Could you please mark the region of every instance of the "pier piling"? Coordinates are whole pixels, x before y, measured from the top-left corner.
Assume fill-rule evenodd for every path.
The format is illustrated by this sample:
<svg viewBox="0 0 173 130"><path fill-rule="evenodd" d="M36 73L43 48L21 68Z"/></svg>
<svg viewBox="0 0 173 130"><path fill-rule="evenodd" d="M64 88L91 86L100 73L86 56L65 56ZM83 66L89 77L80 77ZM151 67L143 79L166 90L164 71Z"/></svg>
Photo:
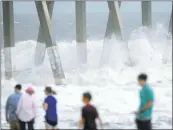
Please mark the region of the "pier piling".
<svg viewBox="0 0 173 130"><path fill-rule="evenodd" d="M46 1L35 1L35 3L37 10L38 15L40 23L40 27L41 26L44 37L45 43L46 43L47 51L49 58L50 63L54 78L55 82L56 85L63 84L65 77L61 63L60 57L58 51L57 52L55 41L52 40L51 29L50 30L51 22Z"/></svg>
<svg viewBox="0 0 173 130"><path fill-rule="evenodd" d="M3 12L3 26L4 42L4 47L5 63L5 78L9 80L10 79L11 79L13 75L12 72L12 63L11 52L11 48L14 47L15 42L14 39L14 16L13 5L13 1L4 1L2 2Z"/></svg>
<svg viewBox="0 0 173 130"><path fill-rule="evenodd" d="M173 12L173 7L171 13L170 19L168 32L169 31L171 34L172 32L172 24ZM172 7L173 5L173 0L172 2Z"/></svg>
<svg viewBox="0 0 173 130"><path fill-rule="evenodd" d="M46 50L45 40L46 41L44 38L43 32L41 26L39 27L39 31L38 35L36 48L35 55L35 65L38 66L43 64L45 56ZM54 1L47 1L47 3L46 1L49 13L50 19L52 18L53 9L54 5Z"/></svg>
<svg viewBox="0 0 173 130"><path fill-rule="evenodd" d="M142 5L142 9L141 7L142 11L142 26L151 27L152 27L152 10L151 5L152 7L151 2L152 1L142 1L141 3Z"/></svg>
<svg viewBox="0 0 173 130"><path fill-rule="evenodd" d="M86 4L85 0L81 1L75 1L76 17L76 35L77 51L77 55L79 64L86 64L87 62L87 43L85 42L87 42L86 38L87 40L86 27Z"/></svg>
<svg viewBox="0 0 173 130"><path fill-rule="evenodd" d="M120 16L120 12L119 10L121 5L121 1L118 2L118 4L117 8L116 5L117 3L114 3L117 1L108 1L109 13L107 25L105 34L105 38L111 38L112 34L114 34L121 39L122 37L122 27L120 21L121 23ZM115 15L114 12L117 12Z"/></svg>

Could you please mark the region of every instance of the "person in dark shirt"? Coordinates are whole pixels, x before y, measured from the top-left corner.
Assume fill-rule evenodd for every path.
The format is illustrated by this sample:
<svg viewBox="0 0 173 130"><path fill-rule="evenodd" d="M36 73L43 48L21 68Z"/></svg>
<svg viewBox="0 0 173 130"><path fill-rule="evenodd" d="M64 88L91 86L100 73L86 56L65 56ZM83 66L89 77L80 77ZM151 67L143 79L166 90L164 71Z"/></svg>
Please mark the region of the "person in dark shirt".
<svg viewBox="0 0 173 130"><path fill-rule="evenodd" d="M97 118L100 122L101 127L102 127L102 123L101 118L100 118L96 108L92 105L91 106L90 102L92 98L91 94L89 92L85 92L83 95L83 101L85 104L85 105L82 109L82 118L79 122L79 128L83 127L84 129L85 130L97 130L97 126L95 121Z"/></svg>
<svg viewBox="0 0 173 130"><path fill-rule="evenodd" d="M46 112L45 118L46 124L46 128L47 130L51 129L55 129L58 123L58 118L57 109L56 105L57 107L57 101L55 97L52 95L57 93L51 89L53 88L49 87L46 87L45 89L45 93L47 96L44 101L43 106L43 108Z"/></svg>

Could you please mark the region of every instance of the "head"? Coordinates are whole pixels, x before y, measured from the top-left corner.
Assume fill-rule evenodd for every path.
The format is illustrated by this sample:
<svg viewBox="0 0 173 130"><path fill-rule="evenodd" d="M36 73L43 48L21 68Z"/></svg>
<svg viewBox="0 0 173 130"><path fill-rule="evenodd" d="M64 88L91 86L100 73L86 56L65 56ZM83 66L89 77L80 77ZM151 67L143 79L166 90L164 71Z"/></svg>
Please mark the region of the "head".
<svg viewBox="0 0 173 130"><path fill-rule="evenodd" d="M34 94L34 91L32 87L28 87L26 90L26 94L27 93L30 95Z"/></svg>
<svg viewBox="0 0 173 130"><path fill-rule="evenodd" d="M147 75L145 74L140 74L138 77L138 81L141 87L142 85L142 87L146 84L147 80Z"/></svg>
<svg viewBox="0 0 173 130"><path fill-rule="evenodd" d="M46 87L44 93L45 91L46 96L47 95L55 94L54 95L57 93L53 90L52 89L51 87Z"/></svg>
<svg viewBox="0 0 173 130"><path fill-rule="evenodd" d="M20 92L22 88L23 87L19 84L16 85L14 90L16 91L14 92Z"/></svg>
<svg viewBox="0 0 173 130"><path fill-rule="evenodd" d="M83 92L83 101L85 104L89 104L92 98L91 94L89 92L85 92L84 94Z"/></svg>

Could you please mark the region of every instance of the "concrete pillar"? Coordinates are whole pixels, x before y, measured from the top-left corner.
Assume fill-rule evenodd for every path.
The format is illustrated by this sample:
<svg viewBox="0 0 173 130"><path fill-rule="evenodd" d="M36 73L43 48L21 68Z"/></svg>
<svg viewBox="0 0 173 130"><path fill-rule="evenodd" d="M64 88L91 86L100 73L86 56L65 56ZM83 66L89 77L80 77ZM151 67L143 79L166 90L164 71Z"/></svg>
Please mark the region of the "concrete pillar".
<svg viewBox="0 0 173 130"><path fill-rule="evenodd" d="M44 38L43 32L41 26L39 28L39 32L37 40L37 44L35 54L35 65L38 66L42 64L43 64L46 51L45 39ZM49 13L50 19L52 18L53 9L54 5L54 1L47 1L47 3L46 1Z"/></svg>
<svg viewBox="0 0 173 130"><path fill-rule="evenodd" d="M172 22L173 12L172 14L173 10L173 7L172 9L170 19L169 25L169 29L168 29L171 34L172 32ZM173 5L173 0L172 2L172 7Z"/></svg>
<svg viewBox="0 0 173 130"><path fill-rule="evenodd" d="M3 88L2 83L2 74L1 67L2 61L1 60L2 58L1 53L3 40L1 39L3 39L2 36L3 35L2 26L1 21L2 23L2 1L0 1L0 92L2 95L2 86ZM0 121L0 129L2 129L2 121ZM1 102L3 101L1 100L0 99L0 104L3 104ZM0 110L0 112L0 116L3 117L1 116L2 114Z"/></svg>
<svg viewBox="0 0 173 130"><path fill-rule="evenodd" d="M3 17L2 12L3 14L2 9L2 1L0 1L0 44L2 48L3 40L3 23L2 25L3 21Z"/></svg>
<svg viewBox="0 0 173 130"><path fill-rule="evenodd" d="M76 38L77 48L77 52L78 60L80 64L86 64L87 62L87 46L86 41L87 43L86 38L87 40L86 31L86 4L85 0L81 0L83 1L75 1L76 17Z"/></svg>
<svg viewBox="0 0 173 130"><path fill-rule="evenodd" d="M45 43L46 43L47 51L49 58L50 63L52 70L55 82L55 84L64 84L64 81L65 77L61 63L60 57L55 45L55 43L52 39L51 30L50 31L51 22L47 6L46 1L35 1L37 11L40 23L40 25L42 29L44 37Z"/></svg>
<svg viewBox="0 0 173 130"><path fill-rule="evenodd" d="M152 12L151 5L151 1L142 1L141 5L142 3L142 26L144 26L151 27L152 25Z"/></svg>
<svg viewBox="0 0 173 130"><path fill-rule="evenodd" d="M12 77L12 66L11 51L11 47L14 47L15 42L14 39L14 21L13 2L11 1L4 1L2 2L3 4L3 27L4 41L4 45L5 61L5 75L6 79L11 79Z"/></svg>
<svg viewBox="0 0 173 130"><path fill-rule="evenodd" d="M120 16L120 10L121 2L115 1L107 1L109 9L109 15L106 29L105 36L105 40L104 40L102 52L101 57L100 63L102 67L103 66L106 65L109 61L109 57L111 48L112 48L111 44L110 44L108 39L112 37L113 34L115 34L118 40L122 40L122 24Z"/></svg>
<svg viewBox="0 0 173 130"><path fill-rule="evenodd" d="M3 20L2 11L2 1L0 1L0 92L1 94L2 83L1 85L2 76L2 72L1 68L2 60L1 61L2 57L1 53L2 51L3 37L3 33L2 24L1 24ZM1 113L0 111L0 115L1 117ZM1 100L0 102L1 104ZM1 124L1 120L0 122ZM0 126L0 128L1 128L1 127Z"/></svg>
<svg viewBox="0 0 173 130"><path fill-rule="evenodd" d="M111 37L113 33L119 38L117 39L122 39L122 26L120 14L120 10L121 2L119 1L120 2L114 1L109 1L107 2L108 4L109 10L109 14L108 19L107 26L105 34L105 38L109 38Z"/></svg>

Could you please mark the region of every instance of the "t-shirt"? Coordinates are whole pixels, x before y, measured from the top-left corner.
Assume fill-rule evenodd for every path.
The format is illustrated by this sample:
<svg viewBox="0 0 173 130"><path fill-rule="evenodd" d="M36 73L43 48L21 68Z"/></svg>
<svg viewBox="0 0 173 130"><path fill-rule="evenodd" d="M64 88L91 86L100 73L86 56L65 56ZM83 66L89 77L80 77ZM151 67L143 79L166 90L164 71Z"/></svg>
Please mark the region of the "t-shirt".
<svg viewBox="0 0 173 130"><path fill-rule="evenodd" d="M145 85L140 91L140 103L139 110L140 110L150 101L152 101L153 103L154 99L154 93L152 89L152 88L147 85ZM153 104L151 107L143 112L137 116L137 119L148 119L146 120L151 119L152 116Z"/></svg>
<svg viewBox="0 0 173 130"><path fill-rule="evenodd" d="M10 96L7 101L6 106L6 116L7 120L11 121L16 120L17 120L17 117L15 111L16 113L17 106L22 94L20 92L16 92Z"/></svg>
<svg viewBox="0 0 173 130"><path fill-rule="evenodd" d="M92 105L89 104L85 106L82 108L82 118L85 120L84 125L84 130L96 130L97 128L95 120L98 116L98 113L96 108Z"/></svg>
<svg viewBox="0 0 173 130"><path fill-rule="evenodd" d="M44 103L47 103L48 105L48 107L46 111L46 115L45 116L46 120L55 121L57 121L57 117L58 119L57 115L57 111L56 104L57 106L57 101L55 97L51 95L50 95L46 97Z"/></svg>

